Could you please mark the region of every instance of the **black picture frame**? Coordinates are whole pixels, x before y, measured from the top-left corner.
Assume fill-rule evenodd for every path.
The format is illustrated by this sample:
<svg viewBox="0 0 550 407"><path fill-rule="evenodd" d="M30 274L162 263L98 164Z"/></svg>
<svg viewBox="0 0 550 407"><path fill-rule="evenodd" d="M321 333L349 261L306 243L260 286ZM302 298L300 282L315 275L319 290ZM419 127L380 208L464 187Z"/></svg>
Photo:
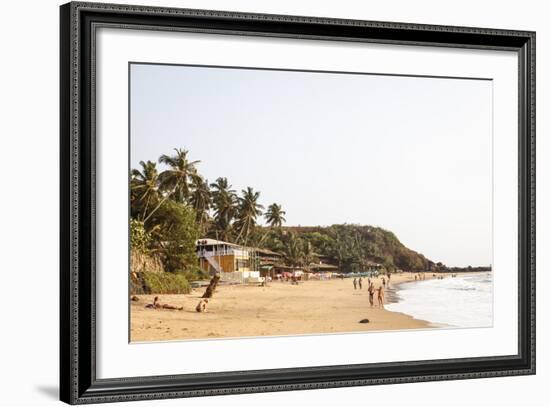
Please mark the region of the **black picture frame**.
<svg viewBox="0 0 550 407"><path fill-rule="evenodd" d="M60 185L60 399L71 404L93 403L321 388L535 374L535 32L321 18L121 5L73 2L60 6ZM330 366L145 377L96 379L95 308L95 104L94 37L96 27L108 25L133 29L178 30L261 36L349 41L515 51L519 57L519 138L518 199L519 205L518 262L519 354L505 356Z"/></svg>

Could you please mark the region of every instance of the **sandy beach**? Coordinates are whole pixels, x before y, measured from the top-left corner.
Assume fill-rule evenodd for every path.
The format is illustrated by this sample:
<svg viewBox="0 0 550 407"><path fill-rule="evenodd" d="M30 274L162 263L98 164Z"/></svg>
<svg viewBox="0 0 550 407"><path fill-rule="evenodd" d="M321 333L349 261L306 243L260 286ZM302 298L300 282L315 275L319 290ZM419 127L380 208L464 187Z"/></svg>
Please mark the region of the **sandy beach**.
<svg viewBox="0 0 550 407"><path fill-rule="evenodd" d="M367 283L364 277L362 290L353 288L353 278L322 281L305 281L293 286L290 282L273 281L264 287L253 285L219 285L209 304L208 313L196 313L195 307L206 288L195 289L188 295L159 295L160 302L178 306L183 306L183 310L146 309L145 304L152 302L155 295L140 295L138 301L131 301L131 342L241 337L252 336L268 336L367 331L379 331L428 328L433 326L428 322L415 319L403 313L391 312L377 306L371 308L368 299ZM400 282L414 281L414 274L410 273L392 275L390 287L386 291L386 302L395 301L395 289ZM373 279L377 288L381 283L381 278ZM425 273L425 279L433 278L431 273ZM369 319L370 323L358 323L365 318Z"/></svg>

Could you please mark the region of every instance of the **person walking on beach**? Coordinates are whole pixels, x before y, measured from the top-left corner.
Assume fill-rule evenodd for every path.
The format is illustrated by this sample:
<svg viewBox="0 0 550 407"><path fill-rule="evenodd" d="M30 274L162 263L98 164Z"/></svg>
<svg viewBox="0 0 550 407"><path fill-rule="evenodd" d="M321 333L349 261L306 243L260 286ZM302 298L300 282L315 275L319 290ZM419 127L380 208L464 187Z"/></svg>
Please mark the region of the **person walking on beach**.
<svg viewBox="0 0 550 407"><path fill-rule="evenodd" d="M378 305L381 307L383 307L384 303L384 290L383 286L380 286L378 289Z"/></svg>
<svg viewBox="0 0 550 407"><path fill-rule="evenodd" d="M382 277L382 283L385 288L386 285L386 281L384 277Z"/></svg>
<svg viewBox="0 0 550 407"><path fill-rule="evenodd" d="M371 308L374 306L374 295L375 291L374 284L371 283L368 288L369 296L369 301Z"/></svg>
<svg viewBox="0 0 550 407"><path fill-rule="evenodd" d="M353 284L355 291L357 288L357 280L355 277L353 280Z"/></svg>
<svg viewBox="0 0 550 407"><path fill-rule="evenodd" d="M360 277L358 281L359 288L362 290L362 277Z"/></svg>

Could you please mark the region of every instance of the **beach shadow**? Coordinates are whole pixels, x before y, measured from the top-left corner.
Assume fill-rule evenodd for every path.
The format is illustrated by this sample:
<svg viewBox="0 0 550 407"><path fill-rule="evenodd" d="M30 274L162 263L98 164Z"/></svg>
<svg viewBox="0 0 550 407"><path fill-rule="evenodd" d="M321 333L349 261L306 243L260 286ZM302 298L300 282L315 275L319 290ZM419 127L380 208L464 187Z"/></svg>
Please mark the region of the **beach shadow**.
<svg viewBox="0 0 550 407"><path fill-rule="evenodd" d="M59 398L59 390L57 386L37 386L36 389L37 390L41 393L45 395L49 398L51 399L58 400Z"/></svg>

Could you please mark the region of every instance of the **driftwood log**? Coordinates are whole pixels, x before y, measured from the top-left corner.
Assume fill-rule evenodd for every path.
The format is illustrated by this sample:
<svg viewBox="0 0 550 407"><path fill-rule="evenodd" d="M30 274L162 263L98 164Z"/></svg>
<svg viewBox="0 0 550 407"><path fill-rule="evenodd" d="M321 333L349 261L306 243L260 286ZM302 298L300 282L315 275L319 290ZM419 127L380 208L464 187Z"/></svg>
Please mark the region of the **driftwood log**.
<svg viewBox="0 0 550 407"><path fill-rule="evenodd" d="M220 279L220 275L218 274L217 274L212 277L212 278L203 295L202 298L211 298L213 295Z"/></svg>

